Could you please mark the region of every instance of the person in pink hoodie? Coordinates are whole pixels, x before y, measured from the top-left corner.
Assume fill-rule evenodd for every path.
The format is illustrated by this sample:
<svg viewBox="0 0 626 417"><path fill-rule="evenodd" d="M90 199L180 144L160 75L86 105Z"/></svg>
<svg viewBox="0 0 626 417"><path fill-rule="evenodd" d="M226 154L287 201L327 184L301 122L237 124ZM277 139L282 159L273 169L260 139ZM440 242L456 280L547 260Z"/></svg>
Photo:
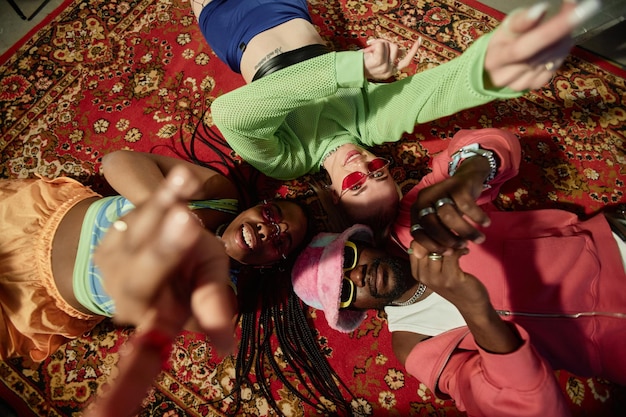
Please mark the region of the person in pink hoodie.
<svg viewBox="0 0 626 417"><path fill-rule="evenodd" d="M411 373L439 396L451 397L469 416L566 416L570 413L552 370L564 369L581 376L598 376L626 385L626 301L623 241L615 234L603 214L582 221L574 214L560 210L537 210L521 212L498 212L487 205L502 183L517 173L521 150L515 136L496 129L459 131L448 148L434 159L433 171L405 196L393 231L394 241L401 246L403 257L395 257L373 247L371 228L358 224L339 234L319 234L297 260L292 275L295 293L307 304L323 311L331 327L347 333L358 327L369 309L385 309L395 354Z"/></svg>

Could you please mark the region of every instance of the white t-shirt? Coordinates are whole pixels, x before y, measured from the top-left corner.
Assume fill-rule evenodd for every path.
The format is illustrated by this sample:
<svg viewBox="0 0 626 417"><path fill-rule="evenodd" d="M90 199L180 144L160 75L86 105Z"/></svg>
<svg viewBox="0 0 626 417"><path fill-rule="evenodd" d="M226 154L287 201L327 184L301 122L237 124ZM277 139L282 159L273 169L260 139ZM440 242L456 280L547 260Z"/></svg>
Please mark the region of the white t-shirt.
<svg viewBox="0 0 626 417"><path fill-rule="evenodd" d="M398 331L406 331L420 334L428 336L435 336L454 328L467 325L457 308L451 303L433 291L428 297L412 305L406 306L386 306L384 309L387 315L389 329L391 332Z"/></svg>

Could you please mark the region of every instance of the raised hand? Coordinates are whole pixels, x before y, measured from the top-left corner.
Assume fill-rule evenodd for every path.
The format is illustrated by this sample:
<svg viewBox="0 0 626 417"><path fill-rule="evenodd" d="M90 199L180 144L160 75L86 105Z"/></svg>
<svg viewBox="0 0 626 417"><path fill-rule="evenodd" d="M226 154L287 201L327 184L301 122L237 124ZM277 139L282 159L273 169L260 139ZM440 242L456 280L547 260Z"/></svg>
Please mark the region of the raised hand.
<svg viewBox="0 0 626 417"><path fill-rule="evenodd" d="M539 3L528 9L516 11L509 15L496 30L489 42L487 49L484 66L488 78L487 83L497 87L508 87L517 91L539 88L548 83L565 59L573 45L571 34L578 26L599 11L601 5L599 0L586 0L578 4L573 0L565 0L557 14L545 22L541 22L549 3Z"/></svg>
<svg viewBox="0 0 626 417"><path fill-rule="evenodd" d="M394 43L384 39L372 39L368 40L368 46L363 49L364 55L364 70L366 79L379 80L384 80L393 76L399 71L407 67L416 54L421 44L421 38L419 38L405 54L404 49Z"/></svg>
<svg viewBox="0 0 626 417"><path fill-rule="evenodd" d="M455 305L463 317L477 344L489 352L502 354L515 351L522 343L518 333L498 316L491 303L488 291L482 282L474 276L463 271L459 264L459 258L469 253L468 249L454 250L449 256L434 255L421 259L411 255L410 259L413 276L432 290Z"/></svg>
<svg viewBox="0 0 626 417"><path fill-rule="evenodd" d="M477 278L470 274L465 273L460 267L459 262L460 257L470 252L467 248L452 251L450 255L443 256L439 255L419 259L414 256L410 256L411 267L413 276L433 291L457 306L461 310L472 309L478 307L482 308L490 304L489 295L485 287Z"/></svg>
<svg viewBox="0 0 626 417"><path fill-rule="evenodd" d="M485 180L489 174L490 168L487 159L479 156L466 159L460 166L455 175L420 191L411 209L411 219L413 226L411 232L414 239L411 246L414 256L419 259L423 258L429 253L450 254L453 250L465 247L468 240L478 243L484 242L484 234L476 228L476 224L486 227L491 223L486 213L475 203L483 190Z"/></svg>
<svg viewBox="0 0 626 417"><path fill-rule="evenodd" d="M214 346L223 353L231 352L234 346L234 319L236 315L236 298L229 282L229 260L219 239L204 229L187 208L185 203L201 184L186 168L178 167L171 172L164 183L148 201L114 224L96 251L95 260L102 273L105 288L114 299L116 308L115 322L137 326L137 333L132 336L125 354L120 360L118 376L112 385L112 390L90 408L90 416L120 416L131 415L143 398L153 379L160 371L163 361L167 359L173 340L190 318L195 318L201 329L209 335Z"/></svg>

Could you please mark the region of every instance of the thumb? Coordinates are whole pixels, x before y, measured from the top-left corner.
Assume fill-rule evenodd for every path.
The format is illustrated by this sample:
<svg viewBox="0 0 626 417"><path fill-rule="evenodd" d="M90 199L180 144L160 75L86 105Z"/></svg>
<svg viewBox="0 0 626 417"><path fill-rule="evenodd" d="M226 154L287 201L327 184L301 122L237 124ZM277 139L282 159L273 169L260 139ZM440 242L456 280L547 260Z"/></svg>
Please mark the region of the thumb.
<svg viewBox="0 0 626 417"><path fill-rule="evenodd" d="M512 36L518 36L526 32L534 27L541 22L547 11L550 3L544 2L540 2L527 9L517 9L507 15L507 16L502 23L501 28L507 30Z"/></svg>

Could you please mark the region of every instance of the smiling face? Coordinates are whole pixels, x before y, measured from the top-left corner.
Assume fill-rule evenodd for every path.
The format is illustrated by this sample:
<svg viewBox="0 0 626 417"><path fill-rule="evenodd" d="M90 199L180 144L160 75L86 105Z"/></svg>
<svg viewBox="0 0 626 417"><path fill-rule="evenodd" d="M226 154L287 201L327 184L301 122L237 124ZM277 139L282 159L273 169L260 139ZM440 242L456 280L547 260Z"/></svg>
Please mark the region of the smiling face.
<svg viewBox="0 0 626 417"><path fill-rule="evenodd" d="M222 240L225 246L227 254L233 259L243 264L256 265L268 265L278 262L290 254L304 240L307 230L307 219L303 210L297 203L281 200L276 200L264 204L260 204L242 212L229 224L222 235Z"/></svg>
<svg viewBox="0 0 626 417"><path fill-rule="evenodd" d="M361 310L374 309L380 309L396 300L416 283L412 278L409 262L388 255L383 251L357 242L358 251L356 265L352 270L344 272L344 278L350 280L355 284L356 296L349 308Z"/></svg>
<svg viewBox="0 0 626 417"><path fill-rule="evenodd" d="M393 219L397 209L400 197L399 189L390 173L388 163L370 152L354 144L347 144L340 147L324 161L324 166L331 180L330 188L334 196L335 202L341 205L347 214L353 221L370 225L389 224Z"/></svg>

